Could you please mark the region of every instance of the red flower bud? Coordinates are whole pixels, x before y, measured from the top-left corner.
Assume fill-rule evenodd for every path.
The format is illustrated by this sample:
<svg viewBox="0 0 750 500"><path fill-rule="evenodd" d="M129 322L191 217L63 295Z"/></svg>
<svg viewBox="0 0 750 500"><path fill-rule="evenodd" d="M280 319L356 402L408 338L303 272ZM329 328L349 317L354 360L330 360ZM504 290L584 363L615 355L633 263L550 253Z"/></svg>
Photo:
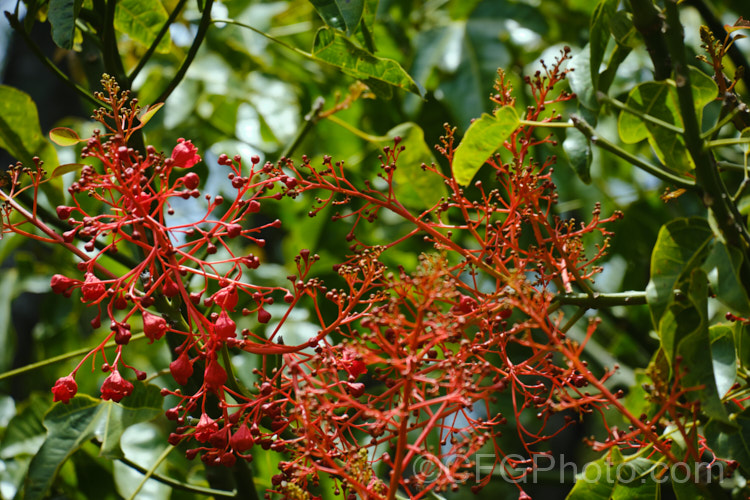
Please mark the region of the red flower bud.
<svg viewBox="0 0 750 500"><path fill-rule="evenodd" d="M227 374L223 368L216 359L212 359L206 368L204 374L204 382L207 387L214 392L218 393L223 386L227 379Z"/></svg>
<svg viewBox="0 0 750 500"><path fill-rule="evenodd" d="M122 378L118 370L115 369L103 383L101 387L101 398L104 400L111 400L115 402L119 402L125 397L130 395L134 388L133 384Z"/></svg>
<svg viewBox="0 0 750 500"><path fill-rule="evenodd" d="M195 172L191 172L187 174L182 178L184 184L186 188L192 190L197 188L199 184L200 178Z"/></svg>
<svg viewBox="0 0 750 500"><path fill-rule="evenodd" d="M365 363L360 359L356 358L356 353L350 350L344 351L343 360L343 364L344 368L350 376L356 379L358 376L367 372L367 368Z"/></svg>
<svg viewBox="0 0 750 500"><path fill-rule="evenodd" d="M65 205L61 205L56 207L56 211L59 218L63 220L69 218L72 212L73 208L74 207L63 206Z"/></svg>
<svg viewBox="0 0 750 500"><path fill-rule="evenodd" d="M214 303L223 309L233 311L238 301L238 295L236 291L236 286L231 285L221 289L215 293L212 297Z"/></svg>
<svg viewBox="0 0 750 500"><path fill-rule="evenodd" d="M83 301L90 302L98 300L105 294L106 290L105 286L93 273L86 273L84 282L81 288Z"/></svg>
<svg viewBox="0 0 750 500"><path fill-rule="evenodd" d="M200 156L197 153L197 149L190 140L185 141L184 139L180 138L172 153L171 158L175 167L184 168L190 168L201 160Z"/></svg>
<svg viewBox="0 0 750 500"><path fill-rule="evenodd" d="M238 452L243 452L251 448L254 444L254 440L250 431L248 427L243 424L237 430L230 438L230 444L233 449Z"/></svg>
<svg viewBox="0 0 750 500"><path fill-rule="evenodd" d="M196 440L202 443L206 442L209 439L211 435L218 431L218 424L210 417L206 413L202 413L198 424L195 431L194 436Z"/></svg>
<svg viewBox="0 0 750 500"><path fill-rule="evenodd" d="M69 296L71 291L71 287L81 282L80 281L72 279L60 274L55 274L51 279L50 285L54 293L61 294Z"/></svg>
<svg viewBox="0 0 750 500"><path fill-rule="evenodd" d="M214 331L220 338L224 339L235 338L236 336L236 324L228 315L225 309L221 313L216 321Z"/></svg>
<svg viewBox="0 0 750 500"><path fill-rule="evenodd" d="M146 337L150 339L150 344L159 339L164 335L168 328L166 320L161 317L146 311L144 311L142 316L143 318L143 326Z"/></svg>
<svg viewBox="0 0 750 500"><path fill-rule="evenodd" d="M77 393L78 387L73 377L69 375L69 376L59 378L51 390L54 396L53 401L56 402L60 401L67 404L72 397Z"/></svg>
<svg viewBox="0 0 750 500"><path fill-rule="evenodd" d="M257 314L257 318L260 323L265 324L269 322L271 318L271 314L264 309L260 307Z"/></svg>
<svg viewBox="0 0 750 500"><path fill-rule="evenodd" d="M170 363L170 371L176 382L180 385L186 385L189 378L193 372L193 367L187 355L186 351L183 351L178 358Z"/></svg>

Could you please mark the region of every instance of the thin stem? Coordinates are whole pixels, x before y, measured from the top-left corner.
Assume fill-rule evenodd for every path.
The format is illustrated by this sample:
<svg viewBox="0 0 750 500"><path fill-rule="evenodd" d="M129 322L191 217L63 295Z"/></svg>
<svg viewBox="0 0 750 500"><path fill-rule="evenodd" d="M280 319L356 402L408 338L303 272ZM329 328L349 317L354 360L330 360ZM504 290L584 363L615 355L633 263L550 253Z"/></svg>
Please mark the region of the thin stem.
<svg viewBox="0 0 750 500"><path fill-rule="evenodd" d="M211 11L214 0L206 0L203 12L195 38L183 62L175 75L172 79L169 84L156 101L157 102L165 102L182 80L195 57L204 39L208 29L211 24Z"/></svg>
<svg viewBox="0 0 750 500"><path fill-rule="evenodd" d="M601 92L597 92L597 99L607 103L618 109L634 115L638 117L642 120L653 124L678 134L683 134L684 130L674 125L657 118L653 116L630 107L620 101L609 96Z"/></svg>
<svg viewBox="0 0 750 500"><path fill-rule="evenodd" d="M732 138L720 139L709 141L705 141L705 147L709 149L714 148L726 146L733 146L741 144L750 144L750 137L740 137L738 138Z"/></svg>
<svg viewBox="0 0 750 500"><path fill-rule="evenodd" d="M560 330L563 333L567 332L575 323L577 323L580 318L583 317L587 310L587 307L579 307L570 319L566 323L566 324L561 327Z"/></svg>
<svg viewBox="0 0 750 500"><path fill-rule="evenodd" d="M128 76L129 81L133 82L142 69L143 69L152 56L164 36L168 31L170 26L175 20L177 16L187 2L187 0L179 0L179 1L162 27L152 43L139 61L137 65Z"/></svg>
<svg viewBox="0 0 750 500"><path fill-rule="evenodd" d="M0 380L11 378L53 364L71 359L77 358L90 352L94 349L98 349L99 345L91 347L83 348L53 357L12 370L0 374ZM145 333L141 333L132 336L130 342L137 341L146 338ZM113 340L105 344L103 347L108 348L114 347L118 344Z"/></svg>
<svg viewBox="0 0 750 500"><path fill-rule="evenodd" d="M168 445L148 471L144 474L142 479L134 491L131 495L128 500L134 500L145 484L154 474L156 469L167 457L175 448L174 446Z"/></svg>
<svg viewBox="0 0 750 500"><path fill-rule="evenodd" d="M734 119L740 111L740 107L736 107L730 111L723 116L712 128L705 132L700 135L701 139L706 139L713 136L720 131L722 127ZM721 109L725 109L724 107Z"/></svg>
<svg viewBox="0 0 750 500"><path fill-rule="evenodd" d="M572 114L571 119L575 127L580 131L595 145L602 149L610 152L629 162L633 165L657 177L678 187L692 191L696 188L694 182L685 179L647 162L626 151L609 141L599 136L594 128L578 115Z"/></svg>
<svg viewBox="0 0 750 500"><path fill-rule="evenodd" d="M629 292L609 293L594 293L593 295L583 294L560 294L555 297L553 304L570 305L574 305L590 309L596 309L627 305L643 305L647 303L645 291L627 291Z"/></svg>
<svg viewBox="0 0 750 500"><path fill-rule="evenodd" d="M211 496L210 495L227 498L236 498L237 494L236 490L227 491L187 484L159 474L153 473L150 478L179 490L197 493ZM126 458L120 458L119 461L124 464L133 469L144 474L148 472L145 468L134 462Z"/></svg>
<svg viewBox="0 0 750 500"><path fill-rule="evenodd" d="M573 128L575 124L568 122L555 122L551 121L549 122L544 122L529 120L519 120L520 125L535 127L558 128Z"/></svg>
<svg viewBox="0 0 750 500"><path fill-rule="evenodd" d="M296 53L306 58L313 59L315 58L311 54L303 51L285 42L280 39L251 26L235 20L227 19L213 19L212 23L220 23L231 24L246 28Z"/></svg>

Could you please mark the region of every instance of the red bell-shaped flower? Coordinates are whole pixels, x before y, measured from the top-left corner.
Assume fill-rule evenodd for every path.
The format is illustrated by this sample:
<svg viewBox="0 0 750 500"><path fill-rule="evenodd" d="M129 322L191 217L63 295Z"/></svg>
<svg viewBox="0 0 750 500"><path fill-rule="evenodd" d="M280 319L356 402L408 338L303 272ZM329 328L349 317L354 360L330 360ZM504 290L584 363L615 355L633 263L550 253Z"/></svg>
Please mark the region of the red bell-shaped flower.
<svg viewBox="0 0 750 500"><path fill-rule="evenodd" d="M133 384L127 380L122 378L118 370L115 369L103 383L101 387L101 398L105 400L111 400L115 402L119 402L125 397L130 395L134 388Z"/></svg>
<svg viewBox="0 0 750 500"><path fill-rule="evenodd" d="M190 168L200 161L201 161L201 157L197 153L197 149L190 140L185 140L180 138L172 153L171 158L175 167L184 168Z"/></svg>
<svg viewBox="0 0 750 500"><path fill-rule="evenodd" d="M180 385L186 385L189 378L193 372L193 367L187 355L186 351L183 351L178 358L170 363L170 371L176 382Z"/></svg>
<svg viewBox="0 0 750 500"><path fill-rule="evenodd" d="M156 340L158 340L164 335L168 328L166 320L162 317L151 313L145 310L142 315L143 319L143 326L146 337L150 339L151 343Z"/></svg>
<svg viewBox="0 0 750 500"><path fill-rule="evenodd" d="M53 401L56 402L60 401L67 404L72 397L77 393L78 387L73 377L69 375L65 377L60 377L52 388L52 392L54 396Z"/></svg>

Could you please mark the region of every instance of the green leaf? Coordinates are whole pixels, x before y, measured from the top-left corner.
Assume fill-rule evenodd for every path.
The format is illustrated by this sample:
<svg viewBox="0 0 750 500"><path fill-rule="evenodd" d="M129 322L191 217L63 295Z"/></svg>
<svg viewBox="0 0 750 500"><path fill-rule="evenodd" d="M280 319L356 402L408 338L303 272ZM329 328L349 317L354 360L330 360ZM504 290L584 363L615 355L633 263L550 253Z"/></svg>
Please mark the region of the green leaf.
<svg viewBox="0 0 750 500"><path fill-rule="evenodd" d="M590 76L594 89L598 89L599 71L609 39L610 39L610 22L616 11L620 0L600 0L595 8L591 18L589 37L590 64L589 66Z"/></svg>
<svg viewBox="0 0 750 500"><path fill-rule="evenodd" d="M147 47L153 43L162 27L168 20L168 14L161 1L141 0L119 0L116 6L114 24L117 30L126 34L135 41ZM170 52L171 45L171 38L167 35L162 38L157 46L156 52L165 54Z"/></svg>
<svg viewBox="0 0 750 500"><path fill-rule="evenodd" d="M396 61L376 57L365 50L356 46L339 33L328 28L321 28L316 35L313 47L312 54L314 59L333 65L345 73L353 77L364 81L369 79L392 86L398 87L422 96L424 91Z"/></svg>
<svg viewBox="0 0 750 500"><path fill-rule="evenodd" d="M30 96L19 90L5 85L0 85L0 147L8 151L14 158L28 166L33 166L33 156L40 156L49 165L57 165L57 157L54 150L45 139L41 132L36 105Z"/></svg>
<svg viewBox="0 0 750 500"><path fill-rule="evenodd" d="M131 425L152 419L160 414L162 399L158 387L137 382L131 395L120 403L95 399L88 396L76 396L67 404L55 404L45 417L44 424L47 429L47 436L43 444L31 462L25 488L25 498L34 500L43 498L53 482L58 471L65 461L89 439L96 437L102 442L101 451L106 458L117 458L122 456L119 441L124 430Z"/></svg>
<svg viewBox="0 0 750 500"><path fill-rule="evenodd" d="M742 262L742 253L736 248L726 246L722 241L717 241L713 246L702 268L706 271L713 291L720 302L740 315L750 316L750 301L739 273Z"/></svg>
<svg viewBox="0 0 750 500"><path fill-rule="evenodd" d="M582 132L575 128L571 128L566 130L566 137L562 144L564 152L571 166L582 182L589 184L591 181L590 168L592 161L592 150L591 143ZM597 118L594 113L590 112L587 108L578 105L578 113L588 122L595 126Z"/></svg>
<svg viewBox="0 0 750 500"><path fill-rule="evenodd" d="M734 328L733 328L735 348L740 365L745 369L750 368L750 325L739 321L734 324Z"/></svg>
<svg viewBox="0 0 750 500"><path fill-rule="evenodd" d="M568 500L609 500L611 497L616 485L616 466L622 461L622 456L617 448L612 448L612 461L606 456L596 461L587 463L581 475L577 478L574 486L566 498Z"/></svg>
<svg viewBox="0 0 750 500"><path fill-rule="evenodd" d="M481 167L515 130L519 124L519 118L514 108L510 107L504 107L499 109L495 115L483 114L479 119L472 123L455 151L452 166L454 178L460 185L468 185Z"/></svg>
<svg viewBox="0 0 750 500"><path fill-rule="evenodd" d="M0 274L0 345L3 346L0 356L0 372L4 372L11 368L15 349L14 348L16 342L15 335L11 321L11 306L12 302L17 296L16 288L19 278L19 272L17 268L12 267L1 270Z"/></svg>
<svg viewBox="0 0 750 500"><path fill-rule="evenodd" d="M347 36L351 36L356 30L363 15L365 4L364 0L310 0L310 1L328 26L341 30L346 32Z"/></svg>
<svg viewBox="0 0 750 500"><path fill-rule="evenodd" d="M633 144L647 139L662 163L674 171L685 172L694 169L694 163L687 150L681 135L653 123L644 121L633 113L621 111L618 121L618 131L623 142ZM682 118L679 111L679 105L673 80L658 82L646 82L637 86L629 93L626 105L633 110L646 114L672 125L682 128ZM700 120L703 108L716 98L717 88L711 78L691 66L690 71L694 102Z"/></svg>
<svg viewBox="0 0 750 500"><path fill-rule="evenodd" d="M23 409L20 408L8 424L0 444L0 459L6 460L23 455L33 456L43 444L46 432L42 422L45 414L49 407L49 397L35 393L24 404Z"/></svg>
<svg viewBox="0 0 750 500"><path fill-rule="evenodd" d="M737 359L732 326L724 324L717 324L709 327L709 334L711 345L711 355L713 367L713 372L719 397L724 397L734 384L736 380L737 370Z"/></svg>
<svg viewBox="0 0 750 500"><path fill-rule="evenodd" d="M158 103L152 105L145 109L140 113L138 117L141 123L145 124L150 121L150 120L164 105L164 103Z"/></svg>
<svg viewBox="0 0 750 500"><path fill-rule="evenodd" d="M569 66L575 70L570 72L567 76L571 89L576 95L580 104L591 111L598 112L599 106L596 96L596 90L595 85L591 78L590 49L587 44L581 51L571 58Z"/></svg>
<svg viewBox="0 0 750 500"><path fill-rule="evenodd" d="M81 139L75 131L66 127L58 127L51 130L49 133L50 140L56 144L65 147L74 145L85 140L86 139Z"/></svg>
<svg viewBox="0 0 750 500"><path fill-rule="evenodd" d="M72 163L70 164L66 164L58 166L53 172L50 177L53 178L59 177L68 173L71 172L77 171L81 169L87 165L76 163Z"/></svg>
<svg viewBox="0 0 750 500"><path fill-rule="evenodd" d="M707 221L703 218L694 217L671 220L660 229L652 254L651 263L651 277L646 289L648 305L650 310L654 326L658 327L661 318L668 306L674 299L674 291L678 283L688 276L694 268L701 265L706 254L710 243L713 239L713 234Z"/></svg>
<svg viewBox="0 0 750 500"><path fill-rule="evenodd" d="M707 303L708 289L707 277L701 268L697 267L692 270L689 280L681 282L686 299L672 303L661 319L658 330L662 342L662 346L673 369L681 372L681 386L692 389L685 395L688 399L700 401L702 411L710 417L729 422L726 412L722 403L715 373L715 365L712 356L712 348L708 325L708 307ZM717 360L716 365L726 364L725 340L716 347ZM726 377L726 368L721 368L720 372L722 377ZM677 356L681 357L682 363L676 363Z"/></svg>
<svg viewBox="0 0 750 500"><path fill-rule="evenodd" d="M72 49L75 35L75 23L82 4L82 0L50 0L47 15L52 28L52 37L54 42L60 47L64 49Z"/></svg>
<svg viewBox="0 0 750 500"><path fill-rule="evenodd" d="M431 150L425 142L423 130L416 124L409 122L398 125L387 133L388 138L402 137L398 147L403 146L405 149L399 153L397 167L394 173L396 198L406 206L421 209L430 208L440 201L446 194L446 188L442 177L431 172L422 169L423 164L430 165L435 164L436 160ZM389 141L386 145L393 147L393 142Z"/></svg>
<svg viewBox="0 0 750 500"><path fill-rule="evenodd" d="M733 421L738 427L733 428L717 420L712 420L707 423L705 427L704 434L711 449L716 455L725 459L735 460L739 462L740 468L746 476L750 473L750 407L740 413L733 415Z"/></svg>

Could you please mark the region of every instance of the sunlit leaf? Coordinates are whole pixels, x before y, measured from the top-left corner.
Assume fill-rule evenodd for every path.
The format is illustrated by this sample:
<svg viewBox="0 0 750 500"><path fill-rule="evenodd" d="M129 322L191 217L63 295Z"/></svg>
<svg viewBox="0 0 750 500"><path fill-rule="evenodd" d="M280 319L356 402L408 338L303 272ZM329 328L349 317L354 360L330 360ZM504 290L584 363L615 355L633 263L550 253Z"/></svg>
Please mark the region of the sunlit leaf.
<svg viewBox="0 0 750 500"><path fill-rule="evenodd" d="M590 168L592 160L592 149L590 141L577 129L571 128L566 130L566 137L562 144L564 152L571 166L582 182L587 184L591 182ZM596 115L580 105L578 111L587 122L594 124L596 123Z"/></svg>
<svg viewBox="0 0 750 500"><path fill-rule="evenodd" d="M71 146L76 144L85 140L86 139L81 139L75 131L69 128L65 127L59 127L52 129L49 133L50 140L56 144L60 146Z"/></svg>
<svg viewBox="0 0 750 500"><path fill-rule="evenodd" d="M379 58L358 47L348 40L341 34L328 28L321 28L316 35L312 52L312 56L318 60L335 66L345 73L353 77L364 81L370 79L403 89L422 96L424 91L395 60Z"/></svg>
<svg viewBox="0 0 750 500"><path fill-rule="evenodd" d="M114 24L116 29L128 35L129 37L147 47L153 43L162 27L168 21L168 13L160 1L142 0L119 0L116 5ZM171 42L168 34L162 38L157 46L157 53L169 53Z"/></svg>
<svg viewBox="0 0 750 500"><path fill-rule="evenodd" d="M144 124L148 122L164 105L164 103L158 103L150 106L142 111L139 116L139 120Z"/></svg>
<svg viewBox="0 0 750 500"><path fill-rule="evenodd" d="M53 149L44 156L40 154L47 143L42 135L36 105L29 95L15 88L0 84L0 147L6 150L14 157L29 167L33 164L32 157L39 156L49 165L56 165L57 159Z"/></svg>
<svg viewBox="0 0 750 500"><path fill-rule="evenodd" d="M454 178L460 185L468 185L478 171L496 150L500 148L504 142L519 125L519 118L514 108L510 107L503 107L494 115L483 114L479 119L472 123L455 151L452 165Z"/></svg>

